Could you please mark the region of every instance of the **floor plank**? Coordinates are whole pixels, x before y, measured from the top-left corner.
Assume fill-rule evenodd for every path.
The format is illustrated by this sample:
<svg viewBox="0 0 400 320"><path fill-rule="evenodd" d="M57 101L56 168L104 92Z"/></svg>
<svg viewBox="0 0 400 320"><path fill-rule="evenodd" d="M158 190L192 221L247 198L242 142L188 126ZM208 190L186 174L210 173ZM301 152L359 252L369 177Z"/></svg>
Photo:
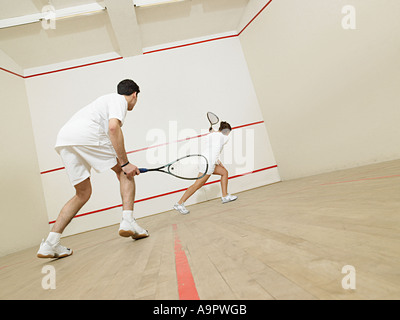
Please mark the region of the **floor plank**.
<svg viewBox="0 0 400 320"><path fill-rule="evenodd" d="M63 238L61 243L74 249L74 254L67 258L56 260L36 259L37 246L0 258L0 299L144 299L148 300L179 299L175 260L174 242L177 235L186 255L200 299L220 300L251 299L271 300L304 299L400 299L400 293L400 175L400 161L391 161L278 183L240 193L237 201L226 204L217 199L190 206L191 214L184 215L171 211L140 219L139 223L149 230L151 237L137 241L119 237L117 225ZM49 265L56 269L56 290L42 289L42 268ZM356 271L356 289L343 289L342 284L344 265L353 265Z"/></svg>

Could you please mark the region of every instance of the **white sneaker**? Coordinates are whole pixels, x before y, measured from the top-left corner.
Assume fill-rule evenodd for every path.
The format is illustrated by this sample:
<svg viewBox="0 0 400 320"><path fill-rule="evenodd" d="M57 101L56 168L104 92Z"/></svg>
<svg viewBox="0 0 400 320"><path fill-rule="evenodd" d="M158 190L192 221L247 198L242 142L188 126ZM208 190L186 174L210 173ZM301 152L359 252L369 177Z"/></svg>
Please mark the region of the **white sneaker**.
<svg viewBox="0 0 400 320"><path fill-rule="evenodd" d="M66 257L73 254L73 251L70 249L60 245L59 243L55 244L51 244L50 242L46 241L43 239L41 243L40 247L37 253L37 257L40 258L61 258Z"/></svg>
<svg viewBox="0 0 400 320"><path fill-rule="evenodd" d="M174 209L181 213L182 214L188 214L190 211L186 209L187 208L183 205L185 204L180 204L176 203L173 207L173 209Z"/></svg>
<svg viewBox="0 0 400 320"><path fill-rule="evenodd" d="M226 197L221 197L223 205L225 203L227 203L233 201L234 201L239 197L232 195L228 194Z"/></svg>
<svg viewBox="0 0 400 320"><path fill-rule="evenodd" d="M123 237L131 237L136 240L139 239L148 237L149 235L148 231L144 229L138 225L135 219L134 218L131 222L124 219L123 218L120 224L119 231L119 235Z"/></svg>

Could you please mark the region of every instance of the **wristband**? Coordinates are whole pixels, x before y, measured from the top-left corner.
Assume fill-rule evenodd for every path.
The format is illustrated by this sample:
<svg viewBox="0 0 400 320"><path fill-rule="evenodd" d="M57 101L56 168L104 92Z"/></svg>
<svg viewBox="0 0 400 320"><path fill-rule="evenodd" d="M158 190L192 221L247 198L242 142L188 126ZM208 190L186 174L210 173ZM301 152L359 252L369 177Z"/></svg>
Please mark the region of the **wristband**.
<svg viewBox="0 0 400 320"><path fill-rule="evenodd" d="M122 165L121 164L121 168L122 168L128 165L129 164L129 160L128 162Z"/></svg>

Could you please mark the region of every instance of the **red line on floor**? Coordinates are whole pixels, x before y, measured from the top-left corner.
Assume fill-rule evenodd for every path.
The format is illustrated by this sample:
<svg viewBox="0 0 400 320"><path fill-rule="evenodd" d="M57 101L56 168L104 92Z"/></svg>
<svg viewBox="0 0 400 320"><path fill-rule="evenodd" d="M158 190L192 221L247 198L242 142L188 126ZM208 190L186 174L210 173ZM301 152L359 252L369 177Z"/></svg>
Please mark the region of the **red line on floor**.
<svg viewBox="0 0 400 320"><path fill-rule="evenodd" d="M194 280L188 260L184 250L183 250L181 242L179 238L177 225L173 223L173 229L175 237L174 243L175 259L176 270L179 300L200 300Z"/></svg>
<svg viewBox="0 0 400 320"><path fill-rule="evenodd" d="M359 179L354 180L342 181L332 182L321 184L321 186L327 185L338 184L348 183L355 182L366 181L370 180L385 179L389 178L400 177L400 175L393 175L389 176L375 177Z"/></svg>

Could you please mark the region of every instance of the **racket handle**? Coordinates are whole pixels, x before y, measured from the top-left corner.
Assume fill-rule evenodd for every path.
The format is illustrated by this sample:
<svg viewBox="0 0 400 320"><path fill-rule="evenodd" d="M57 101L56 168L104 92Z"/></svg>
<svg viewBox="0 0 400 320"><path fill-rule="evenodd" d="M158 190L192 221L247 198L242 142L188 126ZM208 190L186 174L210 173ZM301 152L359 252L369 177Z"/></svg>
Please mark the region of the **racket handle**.
<svg viewBox="0 0 400 320"><path fill-rule="evenodd" d="M144 168L139 168L140 173L143 173L148 172L148 169Z"/></svg>

